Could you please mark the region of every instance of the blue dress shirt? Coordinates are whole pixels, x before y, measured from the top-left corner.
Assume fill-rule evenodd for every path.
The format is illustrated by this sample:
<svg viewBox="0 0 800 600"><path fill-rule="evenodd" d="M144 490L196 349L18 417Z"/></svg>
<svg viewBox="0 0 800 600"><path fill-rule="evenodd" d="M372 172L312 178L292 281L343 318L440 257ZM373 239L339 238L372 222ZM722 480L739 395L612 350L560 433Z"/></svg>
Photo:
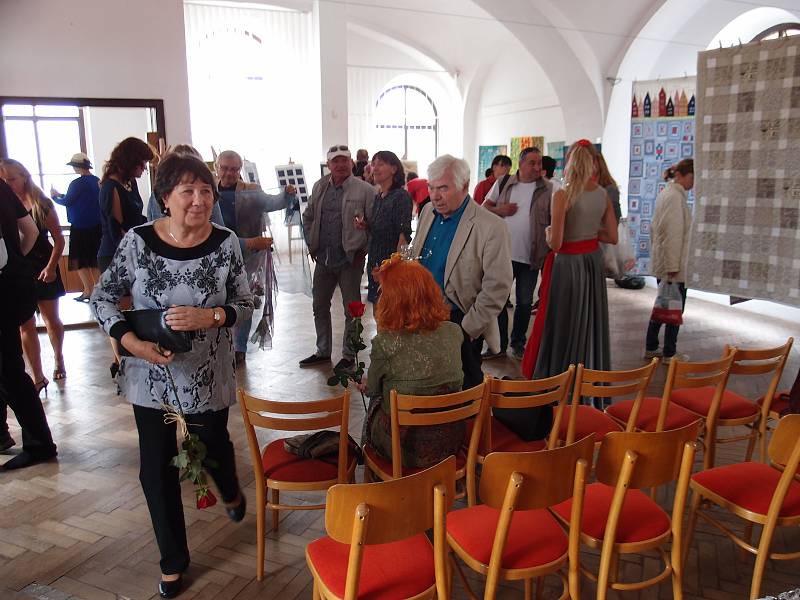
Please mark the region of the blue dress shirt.
<svg viewBox="0 0 800 600"><path fill-rule="evenodd" d="M420 255L420 261L432 274L435 280L445 294L445 283L444 279L447 257L459 223L466 206L470 199L468 195L458 209L448 217L444 217L434 210L434 221L426 237L424 245Z"/></svg>

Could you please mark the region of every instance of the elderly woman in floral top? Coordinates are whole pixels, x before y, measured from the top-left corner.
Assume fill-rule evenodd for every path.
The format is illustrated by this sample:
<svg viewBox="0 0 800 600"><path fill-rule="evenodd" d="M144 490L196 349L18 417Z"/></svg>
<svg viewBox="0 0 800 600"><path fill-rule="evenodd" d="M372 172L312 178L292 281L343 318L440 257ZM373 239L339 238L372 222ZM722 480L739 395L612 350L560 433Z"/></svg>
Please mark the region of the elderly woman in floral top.
<svg viewBox="0 0 800 600"><path fill-rule="evenodd" d="M449 321L450 311L446 306L442 293L429 271L414 261L402 260L396 253L375 273L382 290L375 311L378 333L373 339L366 388L371 398L365 425L365 444L370 444L385 460L391 460L391 433L389 410L390 391L394 389L400 394L437 395L461 391L463 380L461 360L462 329ZM464 440L466 426L464 422L408 428L401 427L402 464L407 467L428 467L457 452Z"/></svg>
<svg viewBox="0 0 800 600"><path fill-rule="evenodd" d="M231 326L252 316L253 304L238 241L232 231L208 222L217 196L212 175L204 163L192 156L171 154L158 167L154 192L167 217L131 229L124 235L111 263L92 294L91 304L99 324L133 356L121 358L118 385L132 404L139 435L141 481L161 555L160 596L175 597L181 590L181 575L190 565L178 471L170 462L177 454L175 422L165 423L165 406L174 407L178 401L191 433L196 433L208 449L204 466L218 488L232 521L242 520L246 505L237 480L234 452L227 429L229 407L236 402ZM194 332L191 351L178 354L163 351L155 343L138 338L118 307L119 299L131 295L134 309L165 309L167 325L174 330Z"/></svg>

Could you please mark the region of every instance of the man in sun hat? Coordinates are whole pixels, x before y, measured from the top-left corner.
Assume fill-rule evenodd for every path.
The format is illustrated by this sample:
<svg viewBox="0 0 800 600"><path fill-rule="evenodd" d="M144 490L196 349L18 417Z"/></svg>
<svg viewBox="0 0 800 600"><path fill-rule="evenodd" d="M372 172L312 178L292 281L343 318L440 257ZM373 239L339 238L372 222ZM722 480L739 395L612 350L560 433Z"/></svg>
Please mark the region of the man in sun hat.
<svg viewBox="0 0 800 600"><path fill-rule="evenodd" d="M353 164L349 148L345 145L333 145L327 153L327 166L330 172L314 184L303 218L304 230L311 256L316 263L312 284L313 313L316 332L316 352L300 362L301 368L330 361L332 350L331 300L337 285L341 292L346 325L343 337L342 359L336 364L336 369L348 369L354 367L354 358L345 341L354 322L347 309L349 302L360 301L360 284L363 273L368 240L367 225L370 220L375 191L371 185L352 174Z"/></svg>

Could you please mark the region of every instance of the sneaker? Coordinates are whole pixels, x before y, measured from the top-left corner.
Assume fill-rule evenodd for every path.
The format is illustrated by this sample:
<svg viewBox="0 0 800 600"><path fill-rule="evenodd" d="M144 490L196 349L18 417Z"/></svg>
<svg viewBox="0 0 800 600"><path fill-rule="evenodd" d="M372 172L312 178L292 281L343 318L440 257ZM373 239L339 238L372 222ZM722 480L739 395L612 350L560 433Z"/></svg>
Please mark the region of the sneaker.
<svg viewBox="0 0 800 600"><path fill-rule="evenodd" d="M517 360L522 360L524 356L524 349L514 348L512 350L512 357Z"/></svg>
<svg viewBox="0 0 800 600"><path fill-rule="evenodd" d="M350 371L354 369L355 363L354 359L344 357L338 361L334 367L334 371Z"/></svg>
<svg viewBox="0 0 800 600"><path fill-rule="evenodd" d="M663 354L660 348L655 350L646 350L644 354L644 359L649 360L653 358L660 358L664 355Z"/></svg>
<svg viewBox="0 0 800 600"><path fill-rule="evenodd" d="M672 356L667 356L663 357L663 364L668 365L674 360L681 362L687 362L689 359L689 355L679 353Z"/></svg>
<svg viewBox="0 0 800 600"><path fill-rule="evenodd" d="M481 354L481 358L484 360L490 360L499 358L507 356L505 349L497 352L493 352L490 348Z"/></svg>
<svg viewBox="0 0 800 600"><path fill-rule="evenodd" d="M326 362L330 362L330 356L324 357L320 356L315 353L308 357L299 361L299 365L301 368L311 366L322 363Z"/></svg>

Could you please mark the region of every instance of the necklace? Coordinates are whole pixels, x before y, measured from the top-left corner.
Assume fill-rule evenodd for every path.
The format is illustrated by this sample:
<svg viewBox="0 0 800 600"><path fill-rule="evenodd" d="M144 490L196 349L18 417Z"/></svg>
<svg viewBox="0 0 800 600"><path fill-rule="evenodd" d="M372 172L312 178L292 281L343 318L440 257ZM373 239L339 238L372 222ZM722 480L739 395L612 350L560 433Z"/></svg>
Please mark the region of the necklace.
<svg viewBox="0 0 800 600"><path fill-rule="evenodd" d="M184 242L179 241L173 233L171 227L171 217L169 218L168 229L168 233L171 238L175 241L178 246L183 246Z"/></svg>

